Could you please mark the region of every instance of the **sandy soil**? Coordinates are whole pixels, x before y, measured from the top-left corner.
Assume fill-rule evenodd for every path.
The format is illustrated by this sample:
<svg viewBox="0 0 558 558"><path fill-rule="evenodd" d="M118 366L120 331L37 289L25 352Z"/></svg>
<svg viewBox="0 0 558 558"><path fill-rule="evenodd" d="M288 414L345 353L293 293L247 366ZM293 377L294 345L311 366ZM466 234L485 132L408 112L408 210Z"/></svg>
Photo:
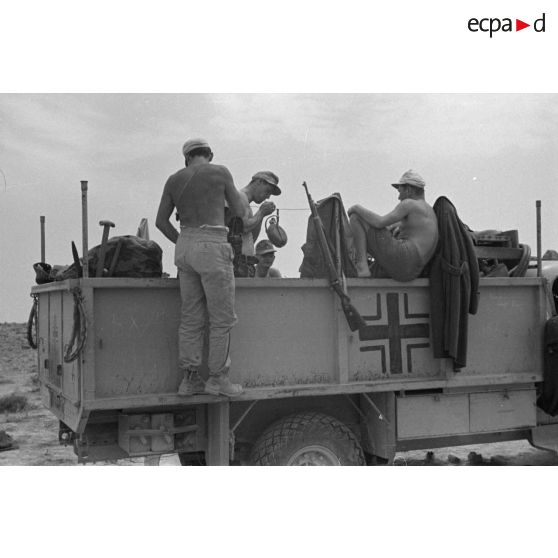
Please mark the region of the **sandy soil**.
<svg viewBox="0 0 558 558"><path fill-rule="evenodd" d="M24 395L27 399L26 409L16 412L0 412L0 431L4 431L12 437L17 448L7 451L0 451L0 465L77 465L77 459L72 448L58 445L58 420L41 405L37 373L36 352L29 347L26 337L26 326L22 324L0 324L0 398L14 393ZM445 466L496 465L558 465L558 455L553 452L540 450L532 447L527 441L517 441L478 445L436 449L429 452L424 450L400 453L396 455L394 466L420 466L441 465ZM162 457L160 465L180 465L176 455ZM117 465L143 465L143 459L118 460Z"/></svg>

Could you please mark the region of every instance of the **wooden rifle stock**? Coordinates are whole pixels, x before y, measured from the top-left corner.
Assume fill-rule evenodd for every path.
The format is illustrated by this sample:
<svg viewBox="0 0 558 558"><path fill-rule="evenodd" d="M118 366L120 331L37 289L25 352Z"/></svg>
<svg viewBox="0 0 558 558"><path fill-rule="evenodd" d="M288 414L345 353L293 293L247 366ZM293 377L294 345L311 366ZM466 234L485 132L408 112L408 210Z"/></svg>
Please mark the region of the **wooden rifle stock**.
<svg viewBox="0 0 558 558"><path fill-rule="evenodd" d="M318 236L319 242L327 269L331 286L339 297L341 302L342 308L351 331L356 331L367 325L356 309L352 304L349 297L344 291L341 285L339 276L334 264L333 260L325 234L323 224L317 210L317 206L309 193L306 182L303 182L303 186L306 192L315 228Z"/></svg>

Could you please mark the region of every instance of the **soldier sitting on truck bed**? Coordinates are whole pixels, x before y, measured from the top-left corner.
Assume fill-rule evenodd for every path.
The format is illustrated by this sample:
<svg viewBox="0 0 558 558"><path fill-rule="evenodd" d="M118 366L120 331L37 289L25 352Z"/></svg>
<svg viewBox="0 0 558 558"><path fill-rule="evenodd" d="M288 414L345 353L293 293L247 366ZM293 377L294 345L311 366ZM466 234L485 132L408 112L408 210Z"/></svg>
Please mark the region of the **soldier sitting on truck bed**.
<svg viewBox="0 0 558 558"><path fill-rule="evenodd" d="M227 230L224 219L225 200L235 215L243 215L244 205L230 173L226 167L210 163L214 155L204 139L191 139L184 144L183 149L186 167L169 177L165 185L157 215L156 225L171 242L176 243L175 260L178 270L182 303L179 331L179 366L185 377L179 387L179 394L190 395L204 392L215 395L237 396L243 391L241 385L231 383L228 376L230 364L229 352L230 330L236 322L234 303L235 288L232 261L232 248L227 239ZM209 354L208 358L209 378L205 384L197 371L202 361L206 315L209 319ZM175 206L180 217L181 230L180 235L169 220Z"/></svg>
<svg viewBox="0 0 558 558"><path fill-rule="evenodd" d="M411 281L419 276L435 252L438 239L437 219L431 206L426 203L424 194L425 182L418 173L410 170L403 174L400 180L391 185L398 190L400 203L387 215L381 216L356 204L349 209L348 213L354 237L357 259L356 265L358 277L391 278L401 281ZM374 262L370 268L367 259L367 252L374 258Z"/></svg>
<svg viewBox="0 0 558 558"><path fill-rule="evenodd" d="M277 196L282 193L278 186L279 178L271 171L261 171L254 174L249 184L240 190L241 197L244 207L244 213L242 217L242 223L241 242L238 247L234 247L241 253L235 253L234 270L235 277L254 277L257 260L254 251L254 245L259 235L264 217L274 212L276 208L274 202L268 200L271 195ZM235 228L229 217L229 212L227 208L225 220L230 230ZM261 204L255 214L249 205L253 202Z"/></svg>

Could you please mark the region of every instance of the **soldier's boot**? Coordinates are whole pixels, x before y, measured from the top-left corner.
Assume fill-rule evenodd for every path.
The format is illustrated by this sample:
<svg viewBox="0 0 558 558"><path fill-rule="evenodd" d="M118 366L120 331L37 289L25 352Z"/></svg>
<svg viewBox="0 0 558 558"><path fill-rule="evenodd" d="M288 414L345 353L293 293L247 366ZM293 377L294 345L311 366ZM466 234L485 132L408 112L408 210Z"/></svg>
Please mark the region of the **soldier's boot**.
<svg viewBox="0 0 558 558"><path fill-rule="evenodd" d="M206 392L205 391L206 384L200 376L197 370L187 370L184 374L184 378L181 383L178 389L178 394L187 396L190 395L202 394Z"/></svg>
<svg viewBox="0 0 558 558"><path fill-rule="evenodd" d="M230 381L227 373L223 373L218 375L210 375L205 385L205 392L212 395L223 395L229 397L234 397L243 393L243 387L239 384L235 384Z"/></svg>

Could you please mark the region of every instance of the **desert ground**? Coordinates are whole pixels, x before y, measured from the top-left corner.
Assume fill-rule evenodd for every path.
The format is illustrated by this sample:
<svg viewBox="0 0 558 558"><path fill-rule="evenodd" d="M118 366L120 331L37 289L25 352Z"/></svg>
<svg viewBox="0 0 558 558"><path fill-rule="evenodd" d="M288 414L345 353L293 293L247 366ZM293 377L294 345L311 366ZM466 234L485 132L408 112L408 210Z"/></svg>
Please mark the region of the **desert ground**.
<svg viewBox="0 0 558 558"><path fill-rule="evenodd" d="M42 404L40 399L35 349L31 349L27 341L25 324L0 323L0 433L4 432L13 439L12 449L3 452L0 445L0 465L77 465L77 459L72 449L58 444L58 420ZM436 449L431 451L426 450L397 453L394 462L394 466L453 466L558 465L558 455L553 452L533 448L526 440L479 445ZM136 458L110 463L100 463L96 465L143 465L143 459ZM180 465L176 455L162 457L160 464L170 466Z"/></svg>

